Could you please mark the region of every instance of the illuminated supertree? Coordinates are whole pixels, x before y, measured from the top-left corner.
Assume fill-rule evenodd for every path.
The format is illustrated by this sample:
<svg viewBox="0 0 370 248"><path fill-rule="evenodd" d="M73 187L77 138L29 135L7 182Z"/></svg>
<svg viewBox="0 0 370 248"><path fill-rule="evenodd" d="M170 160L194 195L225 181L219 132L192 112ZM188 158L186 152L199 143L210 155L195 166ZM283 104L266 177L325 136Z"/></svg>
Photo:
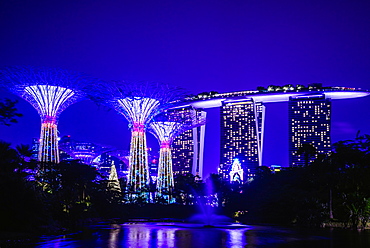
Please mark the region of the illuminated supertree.
<svg viewBox="0 0 370 248"><path fill-rule="evenodd" d="M158 140L160 144L160 154L158 168L158 173L156 189L157 191L157 196L163 196L167 193L166 199L169 202L171 202L169 195L172 190L174 186L174 182L172 164L171 144L175 137L187 130L195 127L200 126L205 124L205 119L201 116L197 115L195 111L191 111L184 113L176 112L176 110L171 110L154 118L153 122L151 122L149 130Z"/></svg>
<svg viewBox="0 0 370 248"><path fill-rule="evenodd" d="M147 191L149 187L149 179L148 156L146 140L146 128L153 117L168 107L172 101L179 99L184 96L184 91L180 89L163 84L147 83L116 83L110 91L111 93L109 97L105 102L114 107L116 111L126 117L132 132L130 147L129 172L127 181L128 189L131 193L140 193ZM107 99L106 95L104 98Z"/></svg>
<svg viewBox="0 0 370 248"><path fill-rule="evenodd" d="M58 134L57 127L59 115L70 105L80 100L85 96L82 90L85 84L87 86L91 79L83 75L55 68L33 67L8 67L0 70L0 75L2 84L11 91L28 101L37 111L41 118L41 129L38 160L42 162L46 162L59 163Z"/></svg>

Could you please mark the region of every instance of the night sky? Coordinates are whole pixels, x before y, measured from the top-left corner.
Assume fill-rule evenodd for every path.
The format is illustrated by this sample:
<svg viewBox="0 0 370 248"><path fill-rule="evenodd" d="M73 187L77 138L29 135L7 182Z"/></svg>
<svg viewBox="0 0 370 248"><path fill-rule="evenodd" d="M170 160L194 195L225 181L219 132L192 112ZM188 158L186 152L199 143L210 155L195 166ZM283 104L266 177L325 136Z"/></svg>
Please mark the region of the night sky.
<svg viewBox="0 0 370 248"><path fill-rule="evenodd" d="M193 93L208 91L224 92L254 89L258 86L321 83L325 86L346 86L370 89L370 1L307 1L293 0L289 1L237 0L190 1L176 0L145 1L137 0L127 1L95 0L77 1L56 0L34 1L1 0L0 5L0 66L27 65L55 67L82 72L107 80L150 81L167 83L186 88ZM87 100L68 107L60 116L59 129L61 136L69 134L77 140L116 146L121 149L129 149L130 133L125 119L113 111L108 111ZM333 101L332 140L354 139L357 131L370 134L370 97L354 99ZM287 103L267 104L265 137L264 164L288 165L288 134ZM30 144L33 138L39 136L40 118L31 105L9 93L1 92L0 96L19 100L18 108L24 115L20 122L10 127L0 126L0 139L17 144ZM206 132L205 173L215 172L219 162L219 109L209 109ZM154 138L149 134L149 143L153 148L158 147Z"/></svg>

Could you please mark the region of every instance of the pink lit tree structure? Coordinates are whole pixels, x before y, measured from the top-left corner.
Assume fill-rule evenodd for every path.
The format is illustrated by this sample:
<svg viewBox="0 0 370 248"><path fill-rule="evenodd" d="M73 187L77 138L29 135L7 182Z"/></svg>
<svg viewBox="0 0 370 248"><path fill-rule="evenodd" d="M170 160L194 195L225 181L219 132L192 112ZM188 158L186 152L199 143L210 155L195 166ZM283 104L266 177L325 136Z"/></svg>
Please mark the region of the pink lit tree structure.
<svg viewBox="0 0 370 248"><path fill-rule="evenodd" d="M58 134L57 126L59 117L63 110L72 104L84 98L83 85L87 85L87 77L79 74L59 69L39 67L7 67L0 71L1 81L6 88L29 102L37 111L41 118L41 130L39 147L38 160L42 162L46 162L59 163Z"/></svg>
<svg viewBox="0 0 370 248"><path fill-rule="evenodd" d="M160 153L158 169L157 185L156 186L157 196L164 196L166 200L170 203L172 201L169 196L174 186L174 182L172 164L171 144L175 137L185 131L205 124L205 120L202 116L196 115L195 111L191 111L186 113L181 113L181 117L174 109L154 118L156 119L152 122L151 122L149 131L157 138L160 144Z"/></svg>
<svg viewBox="0 0 370 248"><path fill-rule="evenodd" d="M117 112L123 115L128 120L131 131L130 155L129 164L129 171L127 183L129 192L140 195L144 192L148 191L149 187L149 178L148 155L146 137L146 130L151 119L156 115L168 107L172 101L179 99L183 96L183 91L178 88L170 87L164 84L144 83L116 83L112 90L113 90L111 99L108 99L107 103L115 108Z"/></svg>

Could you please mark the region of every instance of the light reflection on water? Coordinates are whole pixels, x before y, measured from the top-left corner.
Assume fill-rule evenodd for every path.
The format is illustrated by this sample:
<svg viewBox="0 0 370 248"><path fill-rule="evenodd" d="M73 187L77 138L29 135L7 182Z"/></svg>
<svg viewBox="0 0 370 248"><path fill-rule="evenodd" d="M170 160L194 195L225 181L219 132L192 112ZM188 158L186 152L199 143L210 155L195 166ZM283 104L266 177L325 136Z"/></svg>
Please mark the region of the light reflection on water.
<svg viewBox="0 0 370 248"><path fill-rule="evenodd" d="M228 243L227 247L234 248L239 248L246 244L246 239L244 234L245 230L241 229L229 229L228 231L227 229L228 235Z"/></svg>
<svg viewBox="0 0 370 248"><path fill-rule="evenodd" d="M170 248L174 247L183 248L195 248L199 247L206 248L208 247L213 248L224 247L229 248L252 247L313 247L317 248L322 247L370 247L370 232L365 232L361 234L350 232L347 230L335 230L337 231L323 230L309 231L305 230L273 227L249 226L209 228L205 228L199 225L185 224L178 224L166 225L163 223L143 223L141 224L131 224L96 226L90 235L86 236L82 235L75 235L46 237L35 246L40 248L85 247L103 247L116 248L121 247L144 248Z"/></svg>

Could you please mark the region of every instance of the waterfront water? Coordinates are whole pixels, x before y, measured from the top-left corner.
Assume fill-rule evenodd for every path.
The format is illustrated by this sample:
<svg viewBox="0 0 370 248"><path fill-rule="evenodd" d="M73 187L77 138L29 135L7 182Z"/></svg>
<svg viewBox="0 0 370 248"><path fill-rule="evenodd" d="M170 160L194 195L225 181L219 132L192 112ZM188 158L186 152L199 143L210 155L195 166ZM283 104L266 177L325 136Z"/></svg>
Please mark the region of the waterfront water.
<svg viewBox="0 0 370 248"><path fill-rule="evenodd" d="M368 230L361 232L346 230L341 230L319 229L321 230L287 228L264 226L234 226L210 228L205 228L200 225L186 224L142 223L135 224L109 225L94 226L90 232L61 236L52 236L42 237L42 241L36 244L36 247L42 248L53 247L57 248L66 247L97 247L101 248L105 247L114 248L122 247L143 248L154 248L158 247L165 248L177 247L182 248L215 248L222 247L233 248L246 247L250 248L255 247L312 247L316 248L327 247L348 247L352 248L361 247L370 247L370 231Z"/></svg>

